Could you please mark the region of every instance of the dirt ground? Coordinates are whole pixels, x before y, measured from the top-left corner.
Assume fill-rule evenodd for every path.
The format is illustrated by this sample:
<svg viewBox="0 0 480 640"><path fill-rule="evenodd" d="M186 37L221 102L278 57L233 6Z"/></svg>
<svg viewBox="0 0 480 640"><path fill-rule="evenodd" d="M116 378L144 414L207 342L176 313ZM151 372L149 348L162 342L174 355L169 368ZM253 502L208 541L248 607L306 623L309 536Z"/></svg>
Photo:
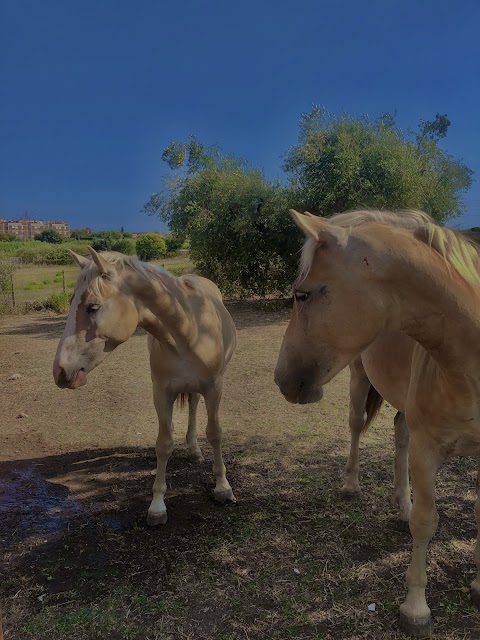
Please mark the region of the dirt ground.
<svg viewBox="0 0 480 640"><path fill-rule="evenodd" d="M189 463L185 454L186 411L175 411L176 449L169 463L167 503L169 522L159 529L149 529L145 523L155 465L156 418L152 402L145 335L141 331L110 355L103 365L90 374L87 386L75 391L59 390L52 381L51 364L66 318L43 314L0 319L0 399L2 444L0 451L0 545L3 557L0 574L5 639L84 639L171 640L236 639L401 638L397 628L398 606L404 595L404 573L409 560L410 536L391 506L393 409L387 406L362 442L362 497L352 501L341 500L338 493L348 450L348 371L343 372L327 387L324 401L319 405L293 406L284 401L273 383L273 370L289 312L265 312L242 303L229 306L239 331L239 348L228 371L221 410L227 473L239 503L220 507L212 501L211 455L202 428L200 444L207 460L199 465ZM430 550L428 595L438 639L480 639L480 616L467 597L473 574L475 461L464 458L447 464L440 474L438 488L439 529ZM198 425L205 425L205 411L201 406Z"/></svg>

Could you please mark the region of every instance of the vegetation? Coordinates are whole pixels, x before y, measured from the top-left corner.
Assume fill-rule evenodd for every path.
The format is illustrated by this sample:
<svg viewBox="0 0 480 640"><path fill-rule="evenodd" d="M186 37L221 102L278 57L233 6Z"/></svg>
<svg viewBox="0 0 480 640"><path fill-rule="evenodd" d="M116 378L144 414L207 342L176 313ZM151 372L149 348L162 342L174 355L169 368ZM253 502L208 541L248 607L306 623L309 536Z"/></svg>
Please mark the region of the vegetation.
<svg viewBox="0 0 480 640"><path fill-rule="evenodd" d="M140 260L145 261L150 261L166 255L166 244L164 239L158 233L149 233L140 236L136 242L136 251Z"/></svg>
<svg viewBox="0 0 480 640"><path fill-rule="evenodd" d="M3 242L12 242L16 240L16 236L12 234L2 232L1 234L0 232L0 243Z"/></svg>
<svg viewBox="0 0 480 640"><path fill-rule="evenodd" d="M294 271L300 242L299 236L293 233L288 211L288 191L280 184L267 181L260 170L248 167L246 163L232 157L222 156L216 147L207 148L192 138L186 143L173 143L164 151L163 158L174 172L173 178L166 182L163 191L153 196L144 208L149 213L157 213L167 222L176 238L189 238L191 255L197 269L215 281L225 293L237 295L262 295L285 292Z"/></svg>
<svg viewBox="0 0 480 640"><path fill-rule="evenodd" d="M174 141L163 151L162 158L171 170L160 191L152 196L143 208L147 213L157 215L168 224L175 238L190 240L191 255L198 270L216 281L225 292L246 295L285 294L294 278L301 240L287 213L289 207L306 210L326 216L349 209L367 207L396 209L413 208L423 209L442 224L462 212L462 195L472 182L472 170L445 152L439 143L447 134L451 121L438 113L433 121L421 120L415 132L402 133L391 114L383 114L376 122L366 117L332 116L316 106L311 112L301 117L299 143L286 154L283 167L288 177L286 184L268 182L262 172L231 156L223 156L218 147L206 147L192 136L186 141Z"/></svg>
<svg viewBox="0 0 480 640"><path fill-rule="evenodd" d="M462 212L461 194L472 185L472 171L460 162L453 159L439 146L439 140L446 136L451 121L438 113L434 121L421 121L415 134L406 134L399 129L391 115L383 114L375 123L368 118L354 118L347 115L339 117L331 116L316 106L309 114L304 114L301 119L299 144L287 153L284 168L290 177L292 199L300 209L328 216L336 212L363 207L398 209L414 208L424 210L442 223Z"/></svg>
<svg viewBox="0 0 480 640"><path fill-rule="evenodd" d="M39 233L35 235L34 239L42 242L46 242L52 244L59 244L63 243L64 239L60 233L53 229L45 229Z"/></svg>

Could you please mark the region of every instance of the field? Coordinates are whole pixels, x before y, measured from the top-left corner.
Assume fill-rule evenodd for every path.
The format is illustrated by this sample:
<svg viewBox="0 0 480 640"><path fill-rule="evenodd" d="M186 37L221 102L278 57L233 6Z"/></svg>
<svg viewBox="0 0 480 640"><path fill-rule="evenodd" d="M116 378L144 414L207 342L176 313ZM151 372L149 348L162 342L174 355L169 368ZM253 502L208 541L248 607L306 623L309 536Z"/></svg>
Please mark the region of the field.
<svg viewBox="0 0 480 640"><path fill-rule="evenodd" d="M145 526L155 463L156 418L151 399L145 337L141 331L114 352L90 377L87 386L74 392L56 389L51 376L51 363L66 318L45 314L0 318L2 445L0 456L0 543L3 553L0 586L6 640L314 640L403 639L397 628L398 606L404 595L404 574L409 560L410 538L407 527L399 522L389 498L392 486L392 407L386 407L362 441L362 497L348 502L338 496L347 454L348 372L343 372L327 388L323 403L296 407L285 402L273 384L273 369L289 312L266 313L246 304L229 305L239 330L239 348L228 372L221 411L227 472L239 503L220 507L212 501L211 453L201 430L205 463L192 465L185 456L186 411L175 412L176 448L168 466L168 524L156 530ZM473 577L475 461L466 458L448 463L438 477L439 528L430 548L428 596L439 640L478 639L480 616L469 600L468 586ZM206 423L203 407L199 424ZM21 378L7 380L15 372Z"/></svg>
<svg viewBox="0 0 480 640"><path fill-rule="evenodd" d="M46 301L53 293L60 293L63 289L63 276L65 280L65 286L67 293L73 293L79 271L78 266L73 264L64 266L50 266L26 265L15 270L13 277L16 304L20 311L28 304ZM187 255L153 261L153 264L158 264L170 270L177 275L186 272L192 268Z"/></svg>

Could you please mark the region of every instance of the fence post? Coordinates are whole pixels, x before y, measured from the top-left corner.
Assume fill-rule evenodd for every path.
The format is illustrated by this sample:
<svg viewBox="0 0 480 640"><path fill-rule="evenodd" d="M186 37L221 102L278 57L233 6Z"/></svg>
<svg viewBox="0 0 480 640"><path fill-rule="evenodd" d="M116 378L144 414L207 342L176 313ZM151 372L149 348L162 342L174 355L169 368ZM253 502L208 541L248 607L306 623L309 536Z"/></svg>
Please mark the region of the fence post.
<svg viewBox="0 0 480 640"><path fill-rule="evenodd" d="M63 269L62 272L62 283L63 293L66 293L65 277L65 273Z"/></svg>
<svg viewBox="0 0 480 640"><path fill-rule="evenodd" d="M15 299L15 293L13 275L13 270L10 274L11 286L12 304L13 308L15 308L16 304Z"/></svg>

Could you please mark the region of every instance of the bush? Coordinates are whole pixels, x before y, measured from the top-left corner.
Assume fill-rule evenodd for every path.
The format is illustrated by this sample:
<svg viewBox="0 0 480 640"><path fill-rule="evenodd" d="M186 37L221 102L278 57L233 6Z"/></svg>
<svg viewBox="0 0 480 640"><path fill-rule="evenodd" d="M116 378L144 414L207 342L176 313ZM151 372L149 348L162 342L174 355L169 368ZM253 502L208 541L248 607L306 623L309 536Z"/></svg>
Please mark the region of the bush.
<svg viewBox="0 0 480 640"><path fill-rule="evenodd" d="M70 304L69 300L70 298L69 294L62 292L58 292L60 293L55 293L50 296L45 303L45 308L53 310L57 313L62 314L68 312Z"/></svg>
<svg viewBox="0 0 480 640"><path fill-rule="evenodd" d="M145 261L149 261L164 256L166 253L166 244L163 238L158 233L149 233L140 236L136 242L136 252L140 260Z"/></svg>
<svg viewBox="0 0 480 640"><path fill-rule="evenodd" d="M45 242L53 244L59 244L63 243L64 239L62 235L53 229L45 229L39 233L35 235L34 239L38 241Z"/></svg>
<svg viewBox="0 0 480 640"><path fill-rule="evenodd" d="M113 243L112 248L113 251L116 251L126 255L135 255L135 244L133 240L126 238L117 241Z"/></svg>
<svg viewBox="0 0 480 640"><path fill-rule="evenodd" d="M12 234L5 233L1 232L3 233L0 233L0 242L13 242L17 240L16 236Z"/></svg>

